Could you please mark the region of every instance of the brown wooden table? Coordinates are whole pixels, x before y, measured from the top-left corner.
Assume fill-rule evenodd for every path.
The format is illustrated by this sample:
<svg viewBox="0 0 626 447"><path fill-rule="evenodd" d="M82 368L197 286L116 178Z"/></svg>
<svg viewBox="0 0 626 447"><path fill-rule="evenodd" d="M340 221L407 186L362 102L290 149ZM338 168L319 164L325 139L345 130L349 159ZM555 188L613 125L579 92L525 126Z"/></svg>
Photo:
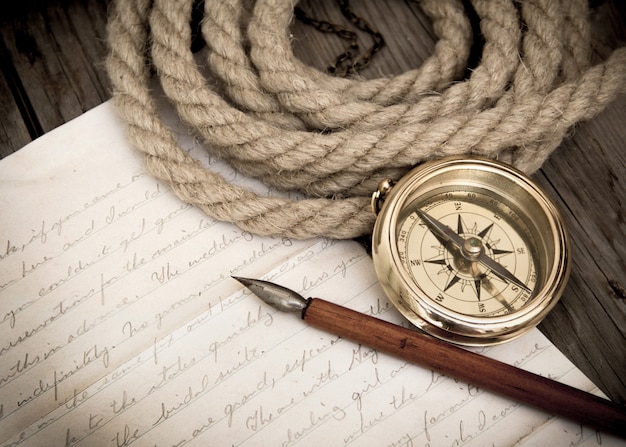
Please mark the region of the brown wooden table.
<svg viewBox="0 0 626 447"><path fill-rule="evenodd" d="M540 326L549 339L613 400L626 404L626 94L593 120L580 124L535 176L561 207L570 226L573 245L573 269L569 284L561 301ZM106 52L106 23L109 0L21 0L17 2L4 2L0 9L0 57L2 69L0 81L0 157L5 157L39 136L109 99L109 85L103 63ZM354 10L377 27L385 38L386 45L361 74L366 77L397 74L418 66L432 51L435 38L428 20L414 2L364 0L351 2ZM617 1L593 2L594 53L596 58L605 58L613 48L626 43L626 5ZM345 42L333 35L327 35L296 21L292 29L296 54L304 61L319 68L327 67L343 49ZM303 1L301 7L316 17L348 25L332 0ZM368 36L359 34L363 46L369 45Z"/></svg>

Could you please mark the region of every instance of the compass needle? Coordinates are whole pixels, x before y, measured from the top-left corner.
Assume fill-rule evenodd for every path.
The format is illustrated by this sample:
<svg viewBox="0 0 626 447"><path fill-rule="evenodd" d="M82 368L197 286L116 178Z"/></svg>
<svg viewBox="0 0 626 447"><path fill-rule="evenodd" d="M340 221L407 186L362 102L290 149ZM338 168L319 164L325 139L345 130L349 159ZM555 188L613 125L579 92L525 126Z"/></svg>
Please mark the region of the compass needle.
<svg viewBox="0 0 626 447"><path fill-rule="evenodd" d="M417 209L416 212L422 219L432 230L453 243L456 247L461 248L461 253L468 259L475 259L492 270L496 276L506 281L514 284L531 293L531 289L506 268L486 254L482 248L474 253L462 250L467 244L472 245L472 241L477 239L469 238L465 239L460 234L454 233L452 229L422 210ZM482 238L491 231L494 223L491 223L477 235ZM461 218L460 214L458 220L460 226Z"/></svg>
<svg viewBox="0 0 626 447"><path fill-rule="evenodd" d="M492 270L495 275L507 282L512 283L520 287L524 290L528 292L533 292L530 288L507 269L499 263L483 253L478 257L478 261L480 262Z"/></svg>
<svg viewBox="0 0 626 447"><path fill-rule="evenodd" d="M472 269L476 278L481 278L476 281L483 286L487 292L501 304L507 311L512 312L515 310L506 300L501 294L501 293L493 284L488 277L481 272L477 267L477 263L473 263Z"/></svg>

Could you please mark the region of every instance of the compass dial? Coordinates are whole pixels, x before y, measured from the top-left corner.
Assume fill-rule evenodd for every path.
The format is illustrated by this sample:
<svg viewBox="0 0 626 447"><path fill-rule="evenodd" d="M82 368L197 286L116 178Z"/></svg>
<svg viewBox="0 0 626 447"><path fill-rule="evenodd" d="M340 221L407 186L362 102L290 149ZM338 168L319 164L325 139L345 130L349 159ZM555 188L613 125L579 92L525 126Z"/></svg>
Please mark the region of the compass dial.
<svg viewBox="0 0 626 447"><path fill-rule="evenodd" d="M378 215L372 236L372 254L377 275L389 299L410 322L436 337L467 345L496 344L519 336L537 325L547 314L561 296L569 274L569 242L563 218L544 192L527 176L504 163L477 157L451 157L424 164L409 173L395 185L390 181L383 182L372 198L372 206Z"/></svg>
<svg viewBox="0 0 626 447"><path fill-rule="evenodd" d="M467 315L487 317L510 313L524 306L529 300L537 278L534 259L536 251L520 234L522 218L509 207L485 193L462 190L455 190L441 194L428 204L422 206L424 211L447 227L462 239L467 247L460 247L436 233L412 208L421 206L417 203L410 205L398 228L398 252L401 260L413 279L427 295L435 297L436 301L448 309ZM479 261L475 255L480 252L500 265L519 279L519 285L507 280Z"/></svg>

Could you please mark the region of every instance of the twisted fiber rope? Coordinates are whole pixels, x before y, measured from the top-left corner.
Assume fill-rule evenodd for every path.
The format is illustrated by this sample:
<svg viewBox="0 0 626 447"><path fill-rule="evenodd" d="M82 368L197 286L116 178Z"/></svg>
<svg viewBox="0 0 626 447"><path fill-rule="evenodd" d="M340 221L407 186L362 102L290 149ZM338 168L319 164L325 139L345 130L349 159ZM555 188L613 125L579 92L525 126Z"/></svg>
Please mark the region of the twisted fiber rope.
<svg viewBox="0 0 626 447"><path fill-rule="evenodd" d="M484 43L481 61L467 80L459 82L472 41L470 24L459 1L423 1L422 8L430 16L439 40L431 57L419 68L395 77L362 81L333 78L299 62L291 51L288 27L294 6L291 0L258 0L254 3L237 0L206 0L202 32L209 49L206 59L214 77L224 83L227 99L212 89L199 71L190 50L192 0L117 0L108 27L111 50L107 65L118 110L127 123L130 141L146 154L147 167L152 174L170 184L176 195L217 219L229 221L252 233L303 238L315 237L350 238L370 232L374 219L369 208L369 196L382 178L397 178L424 160L454 154L477 154L506 160L528 173L536 171L577 121L592 117L624 89L626 78L626 49L616 50L606 62L588 68L590 46L587 1L533 0L517 4L503 0L476 0L471 3L479 17ZM259 196L204 169L176 144L170 130L163 124L149 90L150 70L148 53L166 94L182 119L203 139L210 150L247 175L258 177L271 186L303 192L308 198L299 201Z"/></svg>

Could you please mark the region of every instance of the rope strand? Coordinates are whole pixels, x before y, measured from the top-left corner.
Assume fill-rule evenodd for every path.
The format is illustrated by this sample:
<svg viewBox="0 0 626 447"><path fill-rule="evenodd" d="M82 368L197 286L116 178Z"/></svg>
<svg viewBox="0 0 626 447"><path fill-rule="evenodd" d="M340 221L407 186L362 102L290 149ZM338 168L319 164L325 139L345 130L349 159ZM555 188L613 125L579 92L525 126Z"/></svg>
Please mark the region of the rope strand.
<svg viewBox="0 0 626 447"><path fill-rule="evenodd" d="M593 116L625 89L626 81L626 49L618 49L603 63L588 69L589 39L588 9L584 0L569 1L533 0L516 5L509 0L473 0L484 40L481 61L466 80L460 80L472 44L471 27L460 0L425 0L422 5L439 39L432 55L420 68L394 77L369 80L338 79L302 64L291 51L288 27L293 15L292 0L258 0L253 4L239 0L206 0L202 32L207 45L207 61L212 74L225 85L226 98L213 89L198 68L191 50L191 14L194 0L117 0L108 27L111 50L107 62L116 106L127 124L130 142L146 154L147 169L156 177L168 183L178 196L216 219L229 221L252 233L300 238L316 237L351 238L370 232L374 219L369 208L369 196L382 178L397 178L422 161L452 154L479 154L508 161L529 174L537 170L576 122ZM308 198L293 200L261 196L227 182L224 178L207 170L180 148L160 117L150 93L150 61L155 68L163 89L183 121L203 139L208 149L242 172L277 188L303 192Z"/></svg>

